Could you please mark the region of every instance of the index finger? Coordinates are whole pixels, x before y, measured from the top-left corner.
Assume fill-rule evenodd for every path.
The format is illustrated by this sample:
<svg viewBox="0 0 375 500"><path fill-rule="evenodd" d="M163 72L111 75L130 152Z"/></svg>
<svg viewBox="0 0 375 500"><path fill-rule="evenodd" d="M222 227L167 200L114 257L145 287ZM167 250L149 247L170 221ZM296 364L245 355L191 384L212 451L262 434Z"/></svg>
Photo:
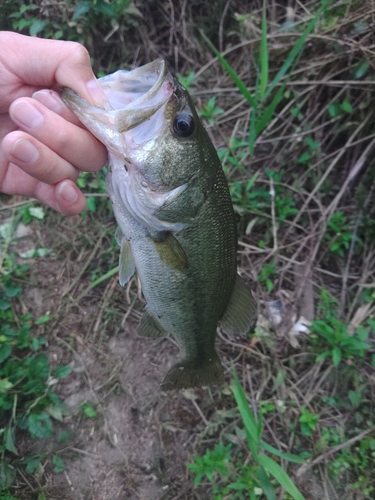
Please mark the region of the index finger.
<svg viewBox="0 0 375 500"><path fill-rule="evenodd" d="M43 39L35 37L31 37L10 32L1 32L0 36L2 51L7 53L6 66L19 80L21 84L27 84L33 87L35 91L41 88L61 86L69 87L90 103L102 106L102 101L106 97L96 80L90 64L90 55L84 46L76 42ZM24 89L20 88L18 97L25 96Z"/></svg>

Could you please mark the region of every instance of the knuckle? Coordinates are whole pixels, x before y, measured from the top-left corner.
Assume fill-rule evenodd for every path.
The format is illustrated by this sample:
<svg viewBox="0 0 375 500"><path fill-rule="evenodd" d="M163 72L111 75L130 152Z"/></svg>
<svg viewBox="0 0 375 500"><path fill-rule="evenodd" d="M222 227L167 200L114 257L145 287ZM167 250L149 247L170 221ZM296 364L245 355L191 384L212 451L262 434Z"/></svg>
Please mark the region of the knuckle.
<svg viewBox="0 0 375 500"><path fill-rule="evenodd" d="M66 151L67 149L71 144L71 134L67 131L65 127L62 127L55 131L55 139L54 137L55 148L53 148L57 151Z"/></svg>
<svg viewBox="0 0 375 500"><path fill-rule="evenodd" d="M72 64L77 65L83 65L90 64L90 56L88 50L81 44L77 42L65 42L70 45L69 46L69 51L70 55L69 57Z"/></svg>
<svg viewBox="0 0 375 500"><path fill-rule="evenodd" d="M40 180L47 183L47 184L51 184L55 182L55 175L57 168L57 163L53 154L48 158L44 158L42 157L41 161L37 163L34 167L35 176Z"/></svg>

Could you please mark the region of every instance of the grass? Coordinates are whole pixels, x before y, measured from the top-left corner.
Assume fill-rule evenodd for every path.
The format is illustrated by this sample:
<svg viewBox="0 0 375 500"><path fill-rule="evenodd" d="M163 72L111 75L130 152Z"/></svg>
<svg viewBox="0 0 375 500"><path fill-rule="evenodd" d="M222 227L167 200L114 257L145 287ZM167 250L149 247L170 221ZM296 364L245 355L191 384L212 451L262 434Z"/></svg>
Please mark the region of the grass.
<svg viewBox="0 0 375 500"><path fill-rule="evenodd" d="M250 8L236 0L210 13L202 3L168 5L135 4L140 16L131 10L130 3L113 2L111 11L98 1L90 10L84 2L53 6L71 22L55 26L57 17L37 3L28 9L17 6L12 27L37 30L41 36L57 35L85 41L95 60L95 70L106 73L124 65L137 65L161 55L179 72L195 100L221 158L239 221L239 266L242 274L255 289L262 308L256 333L248 339L228 339L221 336L220 350L230 379L233 366L240 380L221 388L171 396L162 409L154 402L155 422L162 447L171 498L211 498L290 499L373 498L375 446L373 375L375 371L374 322L375 302L374 145L372 102L374 73L371 63L375 43L372 31L373 15L364 2L306 2L285 16L285 10L274 2L253 2ZM124 292L116 284L117 248L114 239L114 222L104 194L104 177L86 174L78 181L89 197L88 211L71 221L49 212L43 220L36 218L40 206L30 203L15 211L15 220L30 224L40 234L38 244L28 258L29 270L20 271L13 241L3 237L2 259L10 272L2 273L3 296L13 307L2 310L17 326L28 325L26 359L40 359L47 370L47 351L57 345L63 350L62 365L91 348L105 368L97 390L93 380L96 374L86 367L85 382L90 392L71 417L62 415L64 423L73 418L82 426L97 422L109 423L111 406L118 390L127 393L117 379L119 369L108 352L108 342L121 331L120 323L139 319L142 305L135 280ZM30 457L30 466L17 464L36 488L48 487L48 471L60 471L70 455L53 452L47 456ZM54 298L49 315L45 309L29 319L22 314L24 304L37 310L26 289L45 285ZM7 468L12 467L12 445L20 447L7 426L2 425ZM198 416L188 435L184 434L173 404L186 414ZM7 222L11 217L16 200L6 200L2 212ZM48 461L44 483L31 469ZM60 289L58 301L52 286L58 275ZM125 465L130 475L141 474L133 464ZM121 19L114 16L115 9L126 6ZM176 446L187 451L181 460L175 452ZM48 344L35 345L48 331ZM22 479L17 479L20 489L31 491ZM173 468L180 459L183 472L175 473ZM164 423L164 410L173 416ZM189 479L184 475L188 463Z"/></svg>

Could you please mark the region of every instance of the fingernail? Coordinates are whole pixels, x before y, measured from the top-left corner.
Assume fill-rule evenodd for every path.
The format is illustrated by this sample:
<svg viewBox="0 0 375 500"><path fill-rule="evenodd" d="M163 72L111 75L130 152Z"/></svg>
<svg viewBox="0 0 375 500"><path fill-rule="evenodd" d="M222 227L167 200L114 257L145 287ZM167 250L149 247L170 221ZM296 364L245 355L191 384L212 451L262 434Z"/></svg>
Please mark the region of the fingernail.
<svg viewBox="0 0 375 500"><path fill-rule="evenodd" d="M40 126L44 122L44 118L41 112L37 109L30 103L27 101L17 101L11 108L11 117L15 119L24 126L28 128L36 128Z"/></svg>
<svg viewBox="0 0 375 500"><path fill-rule="evenodd" d="M77 201L78 197L78 195L77 190L73 187L71 183L67 181L65 181L59 186L58 190L58 194L67 202L72 204Z"/></svg>
<svg viewBox="0 0 375 500"><path fill-rule="evenodd" d="M96 79L91 79L93 80L89 80L86 84L86 87L91 97L96 104L101 106L103 101L107 99L103 90L99 84Z"/></svg>
<svg viewBox="0 0 375 500"><path fill-rule="evenodd" d="M61 113L63 108L61 102L58 97L56 93L50 90L42 90L35 92L32 96L32 97L40 102L48 108L58 114L60 114Z"/></svg>
<svg viewBox="0 0 375 500"><path fill-rule="evenodd" d="M11 151L12 156L17 159L24 162L29 163L34 163L39 157L39 152L35 146L26 139L21 138L16 141Z"/></svg>

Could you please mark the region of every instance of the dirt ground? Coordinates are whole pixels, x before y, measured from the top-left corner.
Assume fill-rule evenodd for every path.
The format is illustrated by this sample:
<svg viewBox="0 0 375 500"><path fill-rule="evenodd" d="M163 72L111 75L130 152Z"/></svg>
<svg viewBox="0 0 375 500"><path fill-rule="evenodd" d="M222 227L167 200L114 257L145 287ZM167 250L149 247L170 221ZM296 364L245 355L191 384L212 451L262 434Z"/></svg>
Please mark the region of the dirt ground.
<svg viewBox="0 0 375 500"><path fill-rule="evenodd" d="M134 330L134 325L127 325L117 336L110 338L102 352L84 343L73 356L74 373L61 388L61 396L65 403L74 413L82 401L94 402L99 414L95 419L77 419L73 417L64 426L74 434L64 454L67 467L63 474L51 476L52 487L63 485L72 498L87 499L146 498L153 499L174 498L186 475L185 465L187 458L184 446L200 419L190 402L180 394L165 394L160 391L159 384L168 366L167 357L176 356L176 349L168 342L163 341L149 342L137 339Z"/></svg>

